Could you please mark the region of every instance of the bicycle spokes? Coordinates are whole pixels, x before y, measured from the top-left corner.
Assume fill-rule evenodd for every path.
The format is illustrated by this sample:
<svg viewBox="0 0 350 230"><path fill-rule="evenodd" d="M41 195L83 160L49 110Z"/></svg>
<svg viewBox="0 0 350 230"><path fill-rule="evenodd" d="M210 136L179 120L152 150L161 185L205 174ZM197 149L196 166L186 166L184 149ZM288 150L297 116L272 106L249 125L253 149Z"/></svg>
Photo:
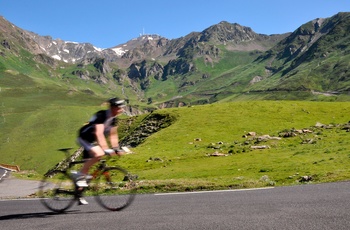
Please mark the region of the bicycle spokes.
<svg viewBox="0 0 350 230"><path fill-rule="evenodd" d="M133 201L135 193L135 183L130 180L124 180L127 173L124 169L117 167L113 167L105 170L98 179L95 185L95 189L94 190L96 197L97 202L103 207L109 210L113 211L117 211L121 210L125 208Z"/></svg>
<svg viewBox="0 0 350 230"><path fill-rule="evenodd" d="M69 176L65 172L61 171L56 171L44 177L40 184L39 189L39 195L43 204L49 209L56 212L62 212L72 206L75 200L76 194L75 185Z"/></svg>

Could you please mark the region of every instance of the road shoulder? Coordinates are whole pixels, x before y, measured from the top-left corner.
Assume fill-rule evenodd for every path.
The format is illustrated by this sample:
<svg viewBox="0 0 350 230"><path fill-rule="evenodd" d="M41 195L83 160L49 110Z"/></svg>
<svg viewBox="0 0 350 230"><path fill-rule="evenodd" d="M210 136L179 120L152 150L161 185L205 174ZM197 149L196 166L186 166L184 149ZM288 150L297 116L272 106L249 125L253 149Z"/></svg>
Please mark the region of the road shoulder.
<svg viewBox="0 0 350 230"><path fill-rule="evenodd" d="M12 176L9 176L9 177L2 180L0 184L0 199L10 199L27 198L31 197L33 194L37 192L39 185L39 181L28 180L18 179Z"/></svg>

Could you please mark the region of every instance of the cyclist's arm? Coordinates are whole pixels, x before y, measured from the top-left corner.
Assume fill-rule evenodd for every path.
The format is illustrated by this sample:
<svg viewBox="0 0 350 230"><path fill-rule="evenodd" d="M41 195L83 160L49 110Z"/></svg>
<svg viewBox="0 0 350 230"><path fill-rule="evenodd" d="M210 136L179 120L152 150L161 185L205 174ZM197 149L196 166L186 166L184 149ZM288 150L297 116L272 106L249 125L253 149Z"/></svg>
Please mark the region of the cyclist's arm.
<svg viewBox="0 0 350 230"><path fill-rule="evenodd" d="M121 148L120 150L119 142L118 127L116 126L114 127L112 127L110 131L110 142L112 146L112 147L117 155L121 156L122 155L125 153Z"/></svg>
<svg viewBox="0 0 350 230"><path fill-rule="evenodd" d="M108 145L107 141L104 135L104 124L96 124L95 127L95 133L98 144L100 145L103 150L105 150L109 148Z"/></svg>
<svg viewBox="0 0 350 230"><path fill-rule="evenodd" d="M119 127L115 126L111 128L110 133L110 142L113 149L115 149L119 148L119 140L117 128Z"/></svg>

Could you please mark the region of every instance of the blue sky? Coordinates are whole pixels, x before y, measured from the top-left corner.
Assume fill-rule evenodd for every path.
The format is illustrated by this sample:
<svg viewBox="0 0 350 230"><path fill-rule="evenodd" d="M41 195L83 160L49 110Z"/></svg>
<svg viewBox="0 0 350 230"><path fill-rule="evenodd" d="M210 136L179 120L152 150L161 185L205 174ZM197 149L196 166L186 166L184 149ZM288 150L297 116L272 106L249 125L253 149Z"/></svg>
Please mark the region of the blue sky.
<svg viewBox="0 0 350 230"><path fill-rule="evenodd" d="M58 38L66 41L83 42L88 42L99 48L109 48L126 42L143 34L158 34L169 39L179 38L193 32L199 32L222 21L226 21L249 27L257 33L266 34L279 34L293 31L303 24L313 19L330 17L340 12L350 12L350 0L344 0L221 0L130 0L126 1L121 0L10 0L0 0L0 15L20 28L31 31L43 36L49 35L54 39Z"/></svg>

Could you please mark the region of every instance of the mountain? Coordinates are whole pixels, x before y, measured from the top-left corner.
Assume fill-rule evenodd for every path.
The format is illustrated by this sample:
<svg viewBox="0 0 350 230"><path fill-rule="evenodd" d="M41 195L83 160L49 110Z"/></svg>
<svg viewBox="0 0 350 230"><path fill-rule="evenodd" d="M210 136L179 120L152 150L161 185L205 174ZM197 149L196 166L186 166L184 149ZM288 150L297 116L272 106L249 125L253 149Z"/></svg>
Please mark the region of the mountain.
<svg viewBox="0 0 350 230"><path fill-rule="evenodd" d="M318 18L306 23L301 26L289 36L282 40L274 47L258 58L256 62L261 62L265 63L269 74L265 76L265 87L258 83L255 88L259 88L259 90L284 90L295 91L300 90L317 91L336 94L348 94L350 83L350 76L348 72L350 56L349 57L350 49L350 13L339 13L331 18L322 19Z"/></svg>
<svg viewBox="0 0 350 230"><path fill-rule="evenodd" d="M87 94L97 96L118 95L141 104L160 108L178 106L211 103L218 101L262 99L282 99L327 100L321 95L337 95L331 100L348 100L349 79L349 41L350 13L339 13L331 18L319 18L306 23L292 33L269 35L255 33L251 28L223 21L200 32L193 32L183 37L171 40L157 35L144 35L117 46L105 49L98 48L88 43L78 43L53 39L49 36L40 36L32 32L23 30L0 17L0 72L4 73L0 80L0 84L14 84L9 80L15 71L33 79L41 79L67 88L70 92Z"/></svg>

